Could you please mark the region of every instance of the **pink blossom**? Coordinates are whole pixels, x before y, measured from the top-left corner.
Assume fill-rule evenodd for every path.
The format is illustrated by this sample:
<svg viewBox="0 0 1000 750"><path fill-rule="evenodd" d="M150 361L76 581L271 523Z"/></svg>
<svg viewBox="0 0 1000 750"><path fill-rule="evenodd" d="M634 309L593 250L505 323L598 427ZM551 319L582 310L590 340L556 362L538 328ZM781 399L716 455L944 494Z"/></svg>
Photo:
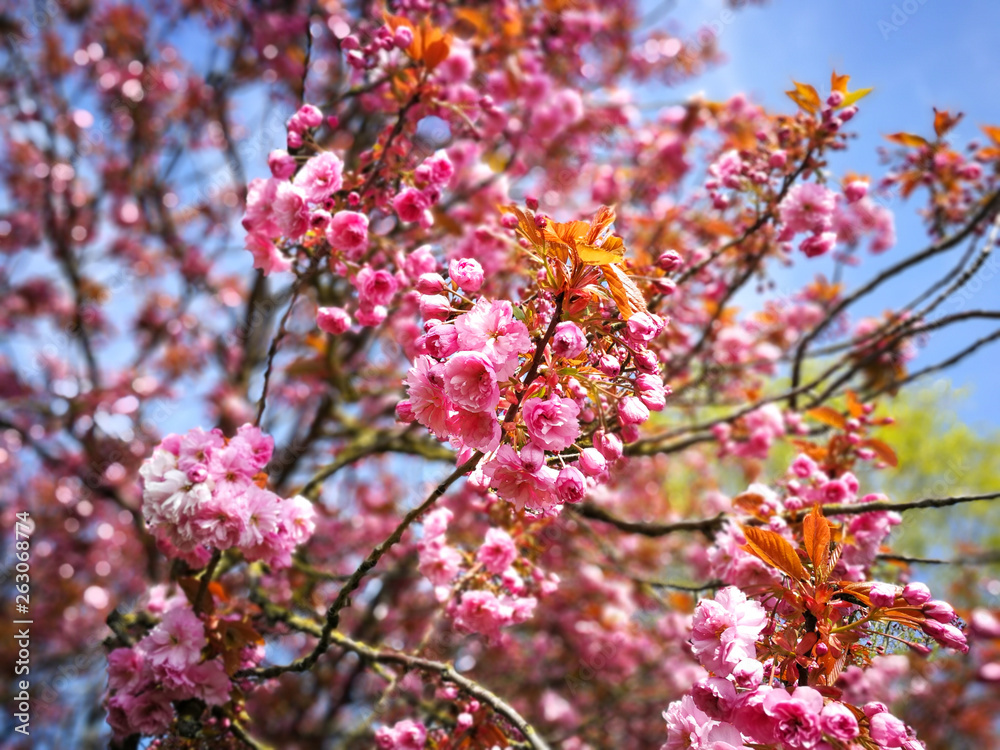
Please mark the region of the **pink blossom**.
<svg viewBox="0 0 1000 750"><path fill-rule="evenodd" d="M788 192L779 207L779 214L786 231L795 234L801 232L823 232L831 226L833 213L835 206L835 194L822 185L808 182L795 185Z"/></svg>
<svg viewBox="0 0 1000 750"><path fill-rule="evenodd" d="M415 188L409 187L400 192L392 201L393 208L402 222L417 222L423 219L430 206L430 202L423 192Z"/></svg>
<svg viewBox="0 0 1000 750"><path fill-rule="evenodd" d="M846 743L858 736L860 732L856 717L846 706L838 702L832 702L823 707L820 719L823 733L832 738Z"/></svg>
<svg viewBox="0 0 1000 750"><path fill-rule="evenodd" d="M162 691L148 689L139 694L120 693L113 696L108 700L108 721L117 736L122 737L135 733L154 736L165 732L173 722L174 714L170 701Z"/></svg>
<svg viewBox="0 0 1000 750"><path fill-rule="evenodd" d="M317 324L320 329L325 332L334 335L339 335L345 332L350 328L351 322L351 318L347 311L339 307L320 307L317 312Z"/></svg>
<svg viewBox="0 0 1000 750"><path fill-rule="evenodd" d="M459 288L466 292L470 293L478 291L484 282L484 271L479 262L471 258L463 258L450 261L449 270L449 275Z"/></svg>
<svg viewBox="0 0 1000 750"><path fill-rule="evenodd" d="M518 355L531 349L532 343L527 329L524 323L514 318L512 304L508 301L492 301L482 298L475 303L472 309L457 318L455 322L460 348L470 351L483 352L493 363L499 381L504 381L511 377L519 366Z"/></svg>
<svg viewBox="0 0 1000 750"><path fill-rule="evenodd" d="M428 180L432 184L444 187L448 184L454 175L455 169L447 153L442 150L438 150L430 157L424 161L422 166L428 167Z"/></svg>
<svg viewBox="0 0 1000 750"><path fill-rule="evenodd" d="M304 192L299 188L287 182L280 182L277 187L273 204L273 210L274 220L281 234L291 239L297 239L304 235L309 228L309 213Z"/></svg>
<svg viewBox="0 0 1000 750"><path fill-rule="evenodd" d="M150 663L155 666L167 666L177 669L184 669L200 660L201 651L207 644L203 623L190 608L179 606L166 613L160 623L140 642L140 646L145 652Z"/></svg>
<svg viewBox="0 0 1000 750"><path fill-rule="evenodd" d="M932 600L923 604L921 608L925 616L930 619L943 623L949 623L955 619L955 612L952 606L946 602L941 600Z"/></svg>
<svg viewBox="0 0 1000 750"><path fill-rule="evenodd" d="M576 466L564 466L559 472L555 482L555 489L560 501L564 503L578 503L584 499L586 492L586 481L584 475Z"/></svg>
<svg viewBox="0 0 1000 750"><path fill-rule="evenodd" d="M869 721L869 733L871 738L883 746L889 748L901 747L908 738L906 726L902 721L886 711L872 715Z"/></svg>
<svg viewBox="0 0 1000 750"><path fill-rule="evenodd" d="M357 273L353 283L357 289L362 302L372 306L389 304L397 288L397 282L391 273L384 269L374 270L370 266L366 266Z"/></svg>
<svg viewBox="0 0 1000 750"><path fill-rule="evenodd" d="M588 476L598 476L607 470L607 461L600 451L593 447L589 447L582 450L579 460L579 465L582 472Z"/></svg>
<svg viewBox="0 0 1000 750"><path fill-rule="evenodd" d="M501 428L494 411L490 409L479 412L473 412L459 408L448 418L448 428L453 438L457 438L463 445L476 450L487 452L494 450L499 446L502 435Z"/></svg>
<svg viewBox="0 0 1000 750"><path fill-rule="evenodd" d="M493 592L481 590L472 590L463 593L460 602L455 611L455 626L462 630L479 633L485 636L490 640L495 640L499 635L500 628L511 624L514 618L514 608L503 602Z"/></svg>
<svg viewBox="0 0 1000 750"><path fill-rule="evenodd" d="M284 180L290 178L295 172L296 166L295 159L285 149L275 149L270 152L267 159L268 165L273 177L279 180Z"/></svg>
<svg viewBox="0 0 1000 750"><path fill-rule="evenodd" d="M439 437L445 438L449 435L448 420L451 403L444 391L444 365L440 365L427 355L421 355L415 360L406 377L406 383L415 418Z"/></svg>
<svg viewBox="0 0 1000 750"><path fill-rule="evenodd" d="M561 451L573 444L580 432L578 417L580 409L577 403L571 399L560 397L554 395L547 399L528 399L522 407L522 413L526 428L533 441L548 451Z"/></svg>
<svg viewBox="0 0 1000 750"><path fill-rule="evenodd" d="M333 215L326 229L326 236L331 246L335 250L347 253L350 258L357 258L368 246L368 232L369 220L367 215L356 212L343 210Z"/></svg>
<svg viewBox="0 0 1000 750"><path fill-rule="evenodd" d="M816 747L822 738L821 718L824 702L822 695L813 688L798 686L790 696L784 689L777 689L769 693L764 700L764 710L774 721L773 731L778 741L786 747L805 750Z"/></svg>
<svg viewBox="0 0 1000 750"><path fill-rule="evenodd" d="M624 425L636 424L641 424L649 419L649 409L641 400L633 396L625 396L619 401L618 408L619 420Z"/></svg>
<svg viewBox="0 0 1000 750"><path fill-rule="evenodd" d="M375 744L381 750L424 750L427 734L426 729L422 723L407 719L396 723L391 727L380 727L375 734Z"/></svg>
<svg viewBox="0 0 1000 750"><path fill-rule="evenodd" d="M499 389L492 361L483 353L464 351L454 356L445 365L443 373L445 393L452 402L472 412L495 410L499 402Z"/></svg>
<svg viewBox="0 0 1000 750"><path fill-rule="evenodd" d="M692 626L691 648L703 666L721 676L727 676L738 663L744 659L754 657L756 652L756 639L766 622L766 612L760 604L747 598L743 591L730 586L719 591L714 600L702 599L695 610Z"/></svg>
<svg viewBox="0 0 1000 750"><path fill-rule="evenodd" d="M418 552L419 562L418 568L423 575L436 586L446 585L453 579L460 569L463 559L462 554L455 548L446 544L442 538L438 538L420 544Z"/></svg>
<svg viewBox="0 0 1000 750"><path fill-rule="evenodd" d="M912 606L919 606L931 600L932 594L926 584L919 582L911 582L904 587L902 595L908 604Z"/></svg>
<svg viewBox="0 0 1000 750"><path fill-rule="evenodd" d="M554 356L572 360L577 358L587 348L587 339L582 330L574 323L570 321L565 321L557 324L551 343L552 352Z"/></svg>
<svg viewBox="0 0 1000 750"><path fill-rule="evenodd" d="M545 510L555 504L554 483L558 473L553 469L544 465L533 471L527 469L520 458L511 446L502 443L493 458L484 464L483 471L499 495L519 508L528 508L538 510Z"/></svg>
<svg viewBox="0 0 1000 750"><path fill-rule="evenodd" d="M831 251L837 243L837 237L836 233L827 231L811 235L803 240L799 245L799 249L809 258L821 256Z"/></svg>
<svg viewBox="0 0 1000 750"><path fill-rule="evenodd" d="M294 185L302 189L308 200L314 203L321 203L342 187L342 180L343 162L337 155L331 152L323 152L310 158L296 175L293 181Z"/></svg>
<svg viewBox="0 0 1000 750"><path fill-rule="evenodd" d="M477 554L477 559L483 564L487 571L495 575L501 574L517 558L517 548L511 536L504 530L497 528L490 528L486 534L485 540Z"/></svg>
<svg viewBox="0 0 1000 750"><path fill-rule="evenodd" d="M874 607L891 607L895 602L898 592L897 587L886 583L876 582L871 584L869 592L869 597Z"/></svg>
<svg viewBox="0 0 1000 750"><path fill-rule="evenodd" d="M447 323L438 323L430 327L424 337L424 343L429 354L438 359L444 359L459 350L457 330L453 324Z"/></svg>

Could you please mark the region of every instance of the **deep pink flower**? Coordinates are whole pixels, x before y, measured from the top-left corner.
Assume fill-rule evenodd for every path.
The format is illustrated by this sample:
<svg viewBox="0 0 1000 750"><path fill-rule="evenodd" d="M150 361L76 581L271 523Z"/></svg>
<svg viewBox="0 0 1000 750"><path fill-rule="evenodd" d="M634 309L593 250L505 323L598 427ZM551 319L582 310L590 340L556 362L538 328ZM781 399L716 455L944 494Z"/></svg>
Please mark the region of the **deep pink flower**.
<svg viewBox="0 0 1000 750"><path fill-rule="evenodd" d="M824 734L842 742L848 742L858 736L860 732L857 720L853 712L841 703L837 702L831 702L824 707L821 713L821 726Z"/></svg>
<svg viewBox="0 0 1000 750"><path fill-rule="evenodd" d="M393 208L402 222L417 222L423 219L431 204L426 195L418 189L410 187L403 190L392 201Z"/></svg>
<svg viewBox="0 0 1000 750"><path fill-rule="evenodd" d="M449 266L449 275L459 288L468 293L476 292L480 289L484 281L484 271L479 262L471 258L453 259Z"/></svg>
<svg viewBox="0 0 1000 750"><path fill-rule="evenodd" d="M528 399L522 407L522 413L526 428L533 441L548 451L561 451L573 444L580 432L578 417L580 409L577 403L571 399L560 397L554 395L546 400L536 398Z"/></svg>
<svg viewBox="0 0 1000 750"><path fill-rule="evenodd" d="M586 494L586 480L584 474L575 466L571 465L564 467L560 470L555 482L555 488L560 501L564 503L577 503L583 500Z"/></svg>
<svg viewBox="0 0 1000 750"><path fill-rule="evenodd" d="M518 509L527 508L535 510L546 510L558 503L554 486L557 475L555 470L547 466L542 466L534 470L528 470L518 455L511 446L502 443L494 457L483 465L483 472L491 481L491 485L500 497L515 504Z"/></svg>
<svg viewBox="0 0 1000 750"><path fill-rule="evenodd" d="M273 204L274 221L282 234L291 239L297 239L303 236L309 228L309 213L304 192L299 188L287 182L280 182L277 187Z"/></svg>
<svg viewBox="0 0 1000 750"><path fill-rule="evenodd" d="M326 229L326 236L333 249L347 253L349 257L356 258L368 247L368 234L369 218L364 214L351 211L338 211L331 219Z"/></svg>
<svg viewBox="0 0 1000 750"><path fill-rule="evenodd" d="M565 321L557 324L551 343L552 352L554 356L572 360L577 358L587 348L587 340L583 331L574 323L570 321Z"/></svg>
<svg viewBox="0 0 1000 750"><path fill-rule="evenodd" d="M351 318L348 312L342 308L338 307L320 307L317 312L317 324L320 329L325 332L334 335L339 335L345 332L350 328L351 322Z"/></svg>
<svg viewBox="0 0 1000 750"><path fill-rule="evenodd" d="M390 303L397 288L397 282L393 275L384 269L374 270L367 265L357 273L353 283L357 289L362 302L371 306L386 305Z"/></svg>

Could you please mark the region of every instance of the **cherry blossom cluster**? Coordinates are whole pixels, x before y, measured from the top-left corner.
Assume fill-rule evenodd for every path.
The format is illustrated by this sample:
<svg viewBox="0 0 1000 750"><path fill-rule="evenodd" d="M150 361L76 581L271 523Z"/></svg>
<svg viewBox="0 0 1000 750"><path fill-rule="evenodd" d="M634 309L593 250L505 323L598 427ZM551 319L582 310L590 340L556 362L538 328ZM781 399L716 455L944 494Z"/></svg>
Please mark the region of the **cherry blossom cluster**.
<svg viewBox="0 0 1000 750"><path fill-rule="evenodd" d="M203 654L208 644L203 621L186 603L171 602L172 606L163 613L160 622L132 648L117 648L108 654L108 691L106 702L108 721L118 738L123 738L136 732L154 736L165 732L174 720L173 702L196 698L211 706L221 706L229 701L231 682L220 658L204 659Z"/></svg>
<svg viewBox="0 0 1000 750"><path fill-rule="evenodd" d="M171 434L164 438L139 470L143 485L142 513L147 526L167 553L183 558L195 567L201 567L208 561L212 550L239 549L248 560L261 560L274 567L288 567L294 548L310 539L315 527L313 504L300 495L285 500L263 487L267 476L264 472L273 451L273 440L253 425L247 424L239 428L233 438L226 438L218 428L207 432L197 427L182 435Z"/></svg>

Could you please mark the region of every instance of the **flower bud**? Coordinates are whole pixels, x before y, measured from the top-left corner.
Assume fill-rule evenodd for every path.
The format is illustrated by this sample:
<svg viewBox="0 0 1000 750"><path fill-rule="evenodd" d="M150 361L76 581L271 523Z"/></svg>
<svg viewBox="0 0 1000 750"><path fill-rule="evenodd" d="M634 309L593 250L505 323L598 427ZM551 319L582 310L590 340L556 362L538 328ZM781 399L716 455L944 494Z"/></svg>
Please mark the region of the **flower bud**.
<svg viewBox="0 0 1000 750"><path fill-rule="evenodd" d="M929 601L932 595L929 589L924 583L918 582L911 582L904 587L902 595L906 602L912 606L919 606Z"/></svg>
<svg viewBox="0 0 1000 750"><path fill-rule="evenodd" d="M446 283L442 276L436 273L425 273L420 275L415 285L415 289L421 294L428 295L438 295L445 289Z"/></svg>
<svg viewBox="0 0 1000 750"><path fill-rule="evenodd" d="M578 503L584 499L586 487L585 476L576 466L570 465L561 469L556 479L555 484L556 492L561 502L568 503Z"/></svg>
<svg viewBox="0 0 1000 750"><path fill-rule="evenodd" d="M596 449L591 447L582 450L579 460L579 466L583 473L589 476L596 476L604 472L608 466L605 457Z"/></svg>
<svg viewBox="0 0 1000 750"><path fill-rule="evenodd" d="M321 307L317 312L317 325L323 331L330 334L337 335L344 333L351 325L351 318L347 311L339 307Z"/></svg>
<svg viewBox="0 0 1000 750"><path fill-rule="evenodd" d="M625 396L620 401L618 407L619 420L623 425L644 423L649 417L649 410L645 404L637 398L633 396Z"/></svg>

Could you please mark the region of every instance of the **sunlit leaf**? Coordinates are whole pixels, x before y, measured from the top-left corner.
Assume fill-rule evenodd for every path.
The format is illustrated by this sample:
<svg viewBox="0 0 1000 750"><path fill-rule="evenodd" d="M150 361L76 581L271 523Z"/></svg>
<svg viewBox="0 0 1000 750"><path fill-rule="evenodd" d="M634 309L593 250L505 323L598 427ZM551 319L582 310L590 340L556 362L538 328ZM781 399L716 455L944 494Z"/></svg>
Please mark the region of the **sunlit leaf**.
<svg viewBox="0 0 1000 750"><path fill-rule="evenodd" d="M806 412L807 416L838 429L844 429L846 426L846 419L838 412L830 407L824 406L820 406Z"/></svg>
<svg viewBox="0 0 1000 750"><path fill-rule="evenodd" d="M898 132L885 137L891 141L905 146L917 148L929 145L925 138L915 134L903 132Z"/></svg>
<svg viewBox="0 0 1000 750"><path fill-rule="evenodd" d="M952 117L947 110L938 110L934 108L935 115L934 122L934 126L935 132L939 138L942 137L956 125L963 117L963 113L959 113Z"/></svg>
<svg viewBox="0 0 1000 750"><path fill-rule="evenodd" d="M793 546L781 535L768 529L753 527L744 527L742 530L747 540L747 544L743 546L744 550L756 556L769 565L785 573L796 580L801 581L807 580L809 576L802 564Z"/></svg>
<svg viewBox="0 0 1000 750"><path fill-rule="evenodd" d="M894 450L885 442L874 438L863 440L860 445L870 448L878 455L881 460L893 467L898 467L898 458Z"/></svg>
<svg viewBox="0 0 1000 750"><path fill-rule="evenodd" d="M820 107L821 103L820 97L813 86L793 81L795 89L785 92L796 104L814 115Z"/></svg>

